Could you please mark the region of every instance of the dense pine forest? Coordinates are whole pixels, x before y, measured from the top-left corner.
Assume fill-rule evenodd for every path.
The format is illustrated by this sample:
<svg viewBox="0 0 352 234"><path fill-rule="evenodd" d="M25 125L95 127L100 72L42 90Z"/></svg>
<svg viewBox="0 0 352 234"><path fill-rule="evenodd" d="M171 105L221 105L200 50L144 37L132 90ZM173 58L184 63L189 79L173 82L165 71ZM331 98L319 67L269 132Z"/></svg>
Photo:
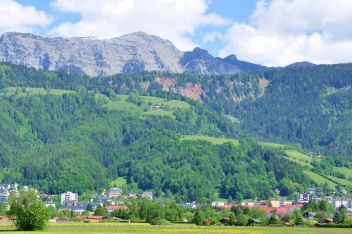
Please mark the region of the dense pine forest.
<svg viewBox="0 0 352 234"><path fill-rule="evenodd" d="M352 64L339 64L337 65L323 65L306 68L286 69L273 73L270 84L265 91L265 95L253 101L245 101L237 106L234 114L242 120L243 129L262 138L275 140L280 142L299 143L308 148L312 149L316 152L334 157L342 157L351 159L352 151L352 94L351 90L352 84Z"/></svg>
<svg viewBox="0 0 352 234"><path fill-rule="evenodd" d="M81 193L101 190L117 178L125 177L130 190L152 190L158 194L165 194L179 200L211 200L219 197L240 200L248 198L264 199L272 196L276 188L283 196L290 196L295 192L316 184L305 172L309 166L290 161L282 148L268 147L255 139L304 145L285 145L284 149L314 150L331 158L311 161L315 173L343 178L330 168L337 167L349 168L352 164L342 158L350 158L351 146L351 65L318 66L310 68L224 75L160 74L155 73L125 74L93 78L73 72L46 72L2 63L0 70L0 162L1 171L0 180L32 185L45 192L56 193L71 190ZM238 139L238 143L211 144L206 141L187 140L184 136L198 136ZM202 89L198 96L187 98L186 91L194 91L197 83ZM165 83L159 82L156 77L174 78L170 87L165 87ZM193 86L185 91L184 86Z"/></svg>

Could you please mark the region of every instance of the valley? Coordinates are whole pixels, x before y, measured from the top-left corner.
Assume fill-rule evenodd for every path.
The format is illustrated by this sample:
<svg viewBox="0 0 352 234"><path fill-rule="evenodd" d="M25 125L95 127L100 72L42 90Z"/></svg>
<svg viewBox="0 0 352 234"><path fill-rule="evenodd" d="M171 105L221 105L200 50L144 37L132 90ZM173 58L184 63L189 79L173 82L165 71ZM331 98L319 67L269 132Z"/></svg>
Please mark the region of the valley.
<svg viewBox="0 0 352 234"><path fill-rule="evenodd" d="M212 0L56 0L35 1L19 0L0 0L0 233L92 233L214 233L261 234L350 233L352 226L352 47L352 1L342 0L313 2L302 0L254 0L248 1Z"/></svg>

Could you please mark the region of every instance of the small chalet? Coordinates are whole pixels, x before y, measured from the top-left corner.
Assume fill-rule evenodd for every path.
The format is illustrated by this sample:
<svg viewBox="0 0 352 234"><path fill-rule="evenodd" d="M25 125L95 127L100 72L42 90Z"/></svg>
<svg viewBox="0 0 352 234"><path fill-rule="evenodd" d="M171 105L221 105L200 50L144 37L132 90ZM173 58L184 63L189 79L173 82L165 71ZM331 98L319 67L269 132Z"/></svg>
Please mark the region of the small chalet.
<svg viewBox="0 0 352 234"><path fill-rule="evenodd" d="M114 188L109 189L106 194L107 194L107 195L109 198L121 196L122 194L122 190L119 188L114 187Z"/></svg>
<svg viewBox="0 0 352 234"><path fill-rule="evenodd" d="M153 200L153 193L149 191L146 191L142 193L142 198L146 198L150 200Z"/></svg>

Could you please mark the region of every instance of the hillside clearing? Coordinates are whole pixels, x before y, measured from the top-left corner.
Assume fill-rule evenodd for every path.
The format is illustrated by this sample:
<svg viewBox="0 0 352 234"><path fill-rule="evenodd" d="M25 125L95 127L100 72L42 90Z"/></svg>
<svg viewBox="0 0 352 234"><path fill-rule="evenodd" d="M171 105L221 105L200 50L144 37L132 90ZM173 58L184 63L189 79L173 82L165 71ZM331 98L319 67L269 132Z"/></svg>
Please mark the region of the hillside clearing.
<svg viewBox="0 0 352 234"><path fill-rule="evenodd" d="M333 170L336 172L342 173L347 179L350 178L352 178L352 169L345 167L333 167Z"/></svg>
<svg viewBox="0 0 352 234"><path fill-rule="evenodd" d="M174 119L175 117L172 113L172 112L166 110L158 109L159 110L154 110L148 111L143 113L143 115L159 116L165 117L169 117Z"/></svg>
<svg viewBox="0 0 352 234"><path fill-rule="evenodd" d="M6 96L15 95L21 97L29 95L45 95L49 94L53 95L57 95L72 94L76 92L71 90L56 89L52 89L36 88L15 87L14 87L5 88L3 94Z"/></svg>
<svg viewBox="0 0 352 234"><path fill-rule="evenodd" d="M313 162L313 158L309 156L299 152L295 150L286 150L284 151L287 157L293 161L304 166L312 167L311 163Z"/></svg>
<svg viewBox="0 0 352 234"><path fill-rule="evenodd" d="M321 176L320 175L310 171L304 171L305 174L313 181L320 186L324 185L326 182L330 188L334 188L336 185L337 184Z"/></svg>
<svg viewBox="0 0 352 234"><path fill-rule="evenodd" d="M347 181L349 180L339 178L337 177L331 176L327 176L330 180L341 185L346 186L352 186L352 181Z"/></svg>
<svg viewBox="0 0 352 234"><path fill-rule="evenodd" d="M181 138L182 142L183 140L194 141L205 141L209 142L213 144L218 144L231 143L235 145L235 146L239 146L239 141L234 139L222 138L208 136L202 135L186 135Z"/></svg>
<svg viewBox="0 0 352 234"><path fill-rule="evenodd" d="M178 100L170 100L172 101L163 102L162 104L167 108L174 108L185 109L189 109L191 105L186 102Z"/></svg>
<svg viewBox="0 0 352 234"><path fill-rule="evenodd" d="M110 183L109 183L111 187L121 187L126 185L127 183L127 181L125 177L119 177L114 180L110 181Z"/></svg>

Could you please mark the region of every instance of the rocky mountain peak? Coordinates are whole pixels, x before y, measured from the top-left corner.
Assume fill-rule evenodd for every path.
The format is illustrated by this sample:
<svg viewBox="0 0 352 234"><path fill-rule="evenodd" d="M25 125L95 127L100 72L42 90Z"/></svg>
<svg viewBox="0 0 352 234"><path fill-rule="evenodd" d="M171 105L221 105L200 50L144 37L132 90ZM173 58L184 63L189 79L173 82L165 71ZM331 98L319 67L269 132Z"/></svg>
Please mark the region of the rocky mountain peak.
<svg viewBox="0 0 352 234"><path fill-rule="evenodd" d="M163 39L157 36L148 34L144 32L137 32L108 39L86 38L82 37L66 38L49 38L27 33L23 33L10 32L2 35L0 39L0 61L15 64L47 70L57 70L62 69L70 71L80 71L92 76L106 75L110 75L118 73L132 73L146 71L164 71L178 73L186 72L207 73L235 73L243 70L237 66L237 58L233 55L223 59L214 57L205 50L198 47L189 52L183 52L177 49L171 41ZM258 69L257 65L253 64L250 69Z"/></svg>

